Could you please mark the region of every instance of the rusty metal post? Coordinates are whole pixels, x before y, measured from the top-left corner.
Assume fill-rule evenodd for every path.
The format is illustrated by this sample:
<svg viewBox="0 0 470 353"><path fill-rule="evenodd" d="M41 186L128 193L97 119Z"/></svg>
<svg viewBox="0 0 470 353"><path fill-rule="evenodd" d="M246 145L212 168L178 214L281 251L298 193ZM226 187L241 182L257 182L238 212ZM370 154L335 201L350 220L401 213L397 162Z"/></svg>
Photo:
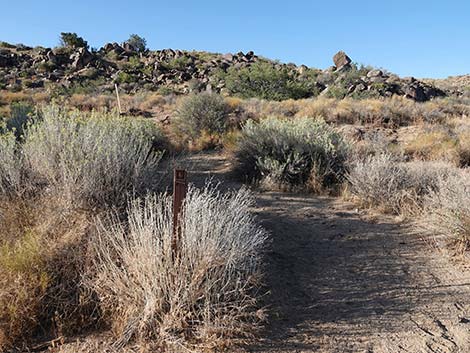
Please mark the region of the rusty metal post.
<svg viewBox="0 0 470 353"><path fill-rule="evenodd" d="M173 188L173 227L172 250L173 259L177 258L180 249L181 227L179 221L184 200L186 196L187 188L187 174L185 170L179 169L174 169Z"/></svg>

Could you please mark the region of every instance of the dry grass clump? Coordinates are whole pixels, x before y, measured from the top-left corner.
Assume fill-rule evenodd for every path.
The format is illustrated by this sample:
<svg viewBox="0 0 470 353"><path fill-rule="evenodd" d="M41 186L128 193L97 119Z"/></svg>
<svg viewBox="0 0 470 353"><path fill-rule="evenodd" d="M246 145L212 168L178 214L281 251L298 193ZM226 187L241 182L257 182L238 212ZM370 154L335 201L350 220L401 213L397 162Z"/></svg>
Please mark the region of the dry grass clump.
<svg viewBox="0 0 470 353"><path fill-rule="evenodd" d="M426 200L424 219L426 227L438 235L443 236L444 241L459 253L463 253L469 250L470 246L470 172L462 169L461 173L453 175L448 178L441 178L436 189L431 191Z"/></svg>
<svg viewBox="0 0 470 353"><path fill-rule="evenodd" d="M162 345L212 347L229 337L249 333L253 323L257 321L256 314L252 309L256 301L253 295L258 282L260 259L267 233L256 225L250 211L253 201L252 197L246 189L223 195L210 186L202 190L190 188L181 214L181 248L176 259L172 258L171 242L172 236L172 201L168 195L149 196L142 200L136 199L130 202L125 222L121 222L117 213L99 221L96 239L91 243L95 254L93 261L95 272L88 284L98 294L101 304L118 337L117 346L121 346L132 340L154 339Z"/></svg>
<svg viewBox="0 0 470 353"><path fill-rule="evenodd" d="M405 153L415 159L422 160L442 160L458 164L460 156L459 158L458 148L459 142L456 136L453 136L452 132L442 127L441 128L437 128L421 133L413 140L408 142L404 147Z"/></svg>
<svg viewBox="0 0 470 353"><path fill-rule="evenodd" d="M401 97L395 96L391 98L373 99L354 99L350 98L338 99L319 97L310 99L290 100L277 102L254 99L245 100L241 104L242 109L253 118L259 118L265 116L289 117L321 116L328 122L339 124L358 124L391 127L406 126L427 123L434 124L443 122L451 117L469 115L470 113L468 106L457 101L441 99L428 102L420 103Z"/></svg>
<svg viewBox="0 0 470 353"><path fill-rule="evenodd" d="M84 271L86 260L86 247L87 229L92 212L65 209L57 196L48 198L24 199L18 198L0 202L0 227L5 233L0 240L0 347L6 348L14 345L26 350L33 337L50 336L57 337L81 332L97 322L96 308L90 295L81 284L81 276Z"/></svg>
<svg viewBox="0 0 470 353"><path fill-rule="evenodd" d="M315 191L334 186L341 178L345 168L345 162L348 152L348 148L341 135L323 121L310 118L302 118L290 120L284 120L273 118L266 118L257 123L251 120L246 123L239 137L235 153L238 172L245 178L249 180L259 180L281 186L300 188L309 187Z"/></svg>
<svg viewBox="0 0 470 353"><path fill-rule="evenodd" d="M384 211L399 214L405 214L415 213L421 210L425 197L432 191L438 189L440 180L445 179L456 172L455 168L445 163L439 162L404 162L397 156L386 152L376 155L371 155L361 160L353 161L347 177L347 191L365 207L376 207Z"/></svg>
<svg viewBox="0 0 470 353"><path fill-rule="evenodd" d="M450 162L459 167L465 167L470 165L470 123L463 118L456 118L451 120L445 125L426 126L424 131L418 134L411 140L405 143L404 148L404 152L409 156L415 159L422 160L442 160Z"/></svg>
<svg viewBox="0 0 470 353"><path fill-rule="evenodd" d="M27 233L18 241L14 243L6 243L0 246L0 339L0 348L6 348L7 345L13 343L17 338L30 336L35 330L39 320L39 316L42 310L41 305L49 283L49 275L45 269L45 265L42 253L41 245L35 234L31 233Z"/></svg>

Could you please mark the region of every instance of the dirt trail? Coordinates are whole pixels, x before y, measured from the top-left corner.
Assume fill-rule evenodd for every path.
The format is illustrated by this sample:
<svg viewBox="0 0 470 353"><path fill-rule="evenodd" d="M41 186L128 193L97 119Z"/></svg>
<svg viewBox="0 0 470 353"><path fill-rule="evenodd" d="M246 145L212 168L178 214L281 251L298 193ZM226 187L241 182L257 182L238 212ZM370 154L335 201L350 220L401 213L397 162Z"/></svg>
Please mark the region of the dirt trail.
<svg viewBox="0 0 470 353"><path fill-rule="evenodd" d="M337 198L270 192L256 194L257 202L256 212L264 227L270 231L272 240L267 257L266 284L271 293L265 298L270 314L269 323L264 332L245 349L249 352L365 352L369 353L422 352L470 352L470 273L451 264L445 256L428 246L418 233L409 226L401 224L393 217L381 216L372 217L368 212L356 210L354 206ZM191 156L192 166L191 179L197 183L210 176L223 181L226 188L236 188L241 186L228 176L229 164L217 154Z"/></svg>

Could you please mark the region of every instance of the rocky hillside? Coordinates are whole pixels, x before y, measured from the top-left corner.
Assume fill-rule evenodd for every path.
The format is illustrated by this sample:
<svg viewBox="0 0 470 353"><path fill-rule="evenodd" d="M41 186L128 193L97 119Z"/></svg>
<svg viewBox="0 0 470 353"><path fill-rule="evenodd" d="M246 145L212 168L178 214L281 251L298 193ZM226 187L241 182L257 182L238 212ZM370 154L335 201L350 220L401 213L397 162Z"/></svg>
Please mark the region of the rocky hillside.
<svg viewBox="0 0 470 353"><path fill-rule="evenodd" d="M237 81L232 78L239 73L246 71L245 83L251 84L260 79L258 73L256 78L250 77L252 67L265 75L270 70L282 71L284 76L296 84L301 85L303 91L291 98L301 98L318 95L330 96L340 98L348 96L360 98L399 95L418 101L425 101L435 97L444 96L449 93L431 84L411 78L401 78L393 74L369 67L357 67L344 52L337 53L333 59L334 65L326 70L313 69L303 65L285 64L259 57L252 52L232 54L224 54L166 49L153 51L148 50L140 51L127 44L109 43L98 50L90 50L86 47L73 47L63 46L54 48L30 47L2 42L0 48L0 89L15 91L26 89L53 89L62 92L103 92L113 90L116 82L122 90L130 93L146 90L158 91L164 94L173 92L180 93L205 90L236 94Z"/></svg>
<svg viewBox="0 0 470 353"><path fill-rule="evenodd" d="M466 74L468 75L451 76L447 78L443 79L423 79L423 81L440 89L447 92L452 95L465 95L470 96L470 74Z"/></svg>

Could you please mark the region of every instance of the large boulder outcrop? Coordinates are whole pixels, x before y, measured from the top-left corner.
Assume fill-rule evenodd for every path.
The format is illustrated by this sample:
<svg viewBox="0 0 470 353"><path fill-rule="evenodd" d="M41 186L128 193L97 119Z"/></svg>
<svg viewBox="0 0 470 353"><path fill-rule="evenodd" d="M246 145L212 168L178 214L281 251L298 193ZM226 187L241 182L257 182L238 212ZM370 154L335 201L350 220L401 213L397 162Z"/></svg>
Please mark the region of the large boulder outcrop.
<svg viewBox="0 0 470 353"><path fill-rule="evenodd" d="M335 66L337 70L341 70L348 67L352 61L347 54L343 51L339 51L334 55L333 60Z"/></svg>

